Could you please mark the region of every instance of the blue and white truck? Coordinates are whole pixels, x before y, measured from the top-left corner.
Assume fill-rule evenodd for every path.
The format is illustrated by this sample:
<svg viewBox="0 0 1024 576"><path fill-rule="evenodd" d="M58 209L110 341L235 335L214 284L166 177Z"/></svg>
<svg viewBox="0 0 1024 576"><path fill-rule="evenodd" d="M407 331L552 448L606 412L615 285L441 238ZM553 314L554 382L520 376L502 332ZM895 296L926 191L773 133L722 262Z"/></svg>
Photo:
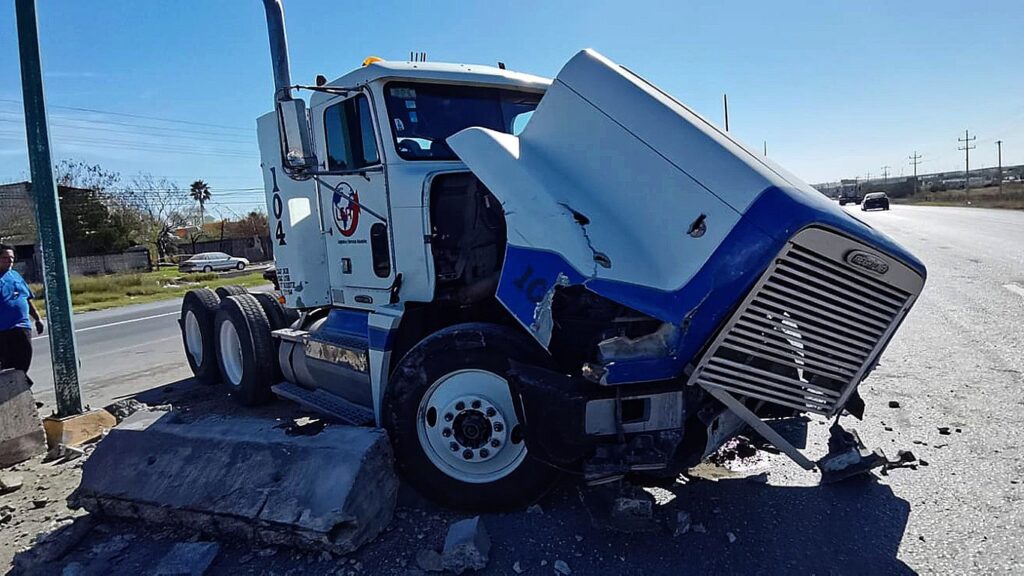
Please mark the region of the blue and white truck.
<svg viewBox="0 0 1024 576"><path fill-rule="evenodd" d="M280 2L266 0L276 86L275 109L257 121L281 299L194 291L185 298L181 321L186 353L198 379L224 382L234 397L250 405L281 395L352 424L386 428L399 470L416 489L445 505L476 509L513 508L537 499L563 472L575 473L592 485L635 475L674 477L750 426L807 469L815 465L765 423L765 419L809 413L829 417L858 409L857 385L869 374L924 286L924 265L894 241L847 214L801 180L749 149L637 74L590 49L577 53L553 80L480 65L385 61L373 58L341 78L298 87L291 83ZM295 96L297 88L312 91L308 104Z"/></svg>

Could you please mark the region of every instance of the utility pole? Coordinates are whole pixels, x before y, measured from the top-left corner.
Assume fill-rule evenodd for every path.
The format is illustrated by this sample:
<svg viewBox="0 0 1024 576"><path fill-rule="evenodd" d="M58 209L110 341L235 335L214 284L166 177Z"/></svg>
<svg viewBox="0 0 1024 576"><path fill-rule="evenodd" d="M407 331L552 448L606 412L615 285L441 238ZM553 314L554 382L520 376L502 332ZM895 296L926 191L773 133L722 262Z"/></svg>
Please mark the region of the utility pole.
<svg viewBox="0 0 1024 576"><path fill-rule="evenodd" d="M763 142L763 155L766 156L767 156L767 144L765 139Z"/></svg>
<svg viewBox="0 0 1024 576"><path fill-rule="evenodd" d="M969 195L969 151L976 148L976 145L972 145L972 142L976 141L976 136L972 137L969 136L969 131L965 130L965 138L958 138L958 142L962 142L963 146L958 146L958 150L962 150L965 151L965 195Z"/></svg>
<svg viewBox="0 0 1024 576"><path fill-rule="evenodd" d="M881 168L883 175L883 186L887 185L887 179L890 167L890 166L886 165Z"/></svg>
<svg viewBox="0 0 1024 576"><path fill-rule="evenodd" d="M725 127L725 131L728 132L729 130L729 120L728 103L727 94L723 94L724 119Z"/></svg>
<svg viewBox="0 0 1024 576"><path fill-rule="evenodd" d="M996 141L998 152L998 167L997 174L999 190L1001 195L1003 191L1003 179L1001 159L1001 148L1002 140L998 140Z"/></svg>
<svg viewBox="0 0 1024 576"><path fill-rule="evenodd" d="M41 68L35 0L15 0L26 130L32 183L31 190L35 200L37 228L42 251L50 350L58 417L67 417L83 414L69 285L59 202L53 174Z"/></svg>
<svg viewBox="0 0 1024 576"><path fill-rule="evenodd" d="M915 150L912 156L907 157L910 159L910 163L913 167L914 171L914 194L916 195L918 192L918 188L917 167L921 162L922 156L918 154L916 150Z"/></svg>

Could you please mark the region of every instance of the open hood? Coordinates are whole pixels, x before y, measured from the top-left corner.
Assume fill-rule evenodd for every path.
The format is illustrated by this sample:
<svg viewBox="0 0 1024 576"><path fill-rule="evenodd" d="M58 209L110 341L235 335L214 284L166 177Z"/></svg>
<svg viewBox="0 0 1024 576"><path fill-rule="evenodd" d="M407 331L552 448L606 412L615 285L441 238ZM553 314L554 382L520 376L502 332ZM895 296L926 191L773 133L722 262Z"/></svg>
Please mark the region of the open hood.
<svg viewBox="0 0 1024 576"><path fill-rule="evenodd" d="M545 302L556 285L582 284L600 294L674 324L680 323L685 312L672 305L652 304L652 290L668 301L698 273L759 193L774 185L791 186L790 182L697 115L633 73L588 49L568 62L551 85L522 134L518 137L481 128L469 128L449 137L448 144L503 204L508 228L508 248L497 298L546 346L551 328L544 325Z"/></svg>

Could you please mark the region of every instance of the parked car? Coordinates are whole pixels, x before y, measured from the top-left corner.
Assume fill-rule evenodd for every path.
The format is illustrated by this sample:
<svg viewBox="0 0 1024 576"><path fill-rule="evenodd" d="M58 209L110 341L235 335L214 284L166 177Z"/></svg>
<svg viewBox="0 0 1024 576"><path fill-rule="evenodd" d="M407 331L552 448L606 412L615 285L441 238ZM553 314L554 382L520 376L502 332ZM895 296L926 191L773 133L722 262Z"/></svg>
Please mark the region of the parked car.
<svg viewBox="0 0 1024 576"><path fill-rule="evenodd" d="M889 200L887 196L884 192L874 192L866 195L863 200L861 206L862 211L873 209L889 210Z"/></svg>
<svg viewBox="0 0 1024 576"><path fill-rule="evenodd" d="M246 258L234 257L222 252L209 252L198 254L179 264L179 272L207 272L229 270L243 270L250 264Z"/></svg>

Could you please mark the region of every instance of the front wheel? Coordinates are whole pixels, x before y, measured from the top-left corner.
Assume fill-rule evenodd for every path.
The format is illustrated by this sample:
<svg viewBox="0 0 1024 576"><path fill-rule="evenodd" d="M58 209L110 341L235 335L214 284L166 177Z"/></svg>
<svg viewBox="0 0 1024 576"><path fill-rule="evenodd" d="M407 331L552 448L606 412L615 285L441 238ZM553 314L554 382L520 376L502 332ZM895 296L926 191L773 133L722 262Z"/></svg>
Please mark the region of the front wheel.
<svg viewBox="0 0 1024 576"><path fill-rule="evenodd" d="M239 270L240 271L245 269L245 264L242 262L238 262L236 266L237 270Z"/></svg>
<svg viewBox="0 0 1024 576"><path fill-rule="evenodd" d="M510 360L531 364L545 364L545 356L535 343L511 329L491 324L461 324L444 329L426 338L409 351L396 367L385 402L385 424L391 436L399 470L411 484L429 498L449 507L474 510L504 510L521 508L538 499L552 486L558 476L555 470L532 457L528 452L516 409L518 404L509 387Z"/></svg>
<svg viewBox="0 0 1024 576"><path fill-rule="evenodd" d="M212 266L206 265L208 266L204 266L203 271L205 273L209 273L213 271L213 270Z"/></svg>

